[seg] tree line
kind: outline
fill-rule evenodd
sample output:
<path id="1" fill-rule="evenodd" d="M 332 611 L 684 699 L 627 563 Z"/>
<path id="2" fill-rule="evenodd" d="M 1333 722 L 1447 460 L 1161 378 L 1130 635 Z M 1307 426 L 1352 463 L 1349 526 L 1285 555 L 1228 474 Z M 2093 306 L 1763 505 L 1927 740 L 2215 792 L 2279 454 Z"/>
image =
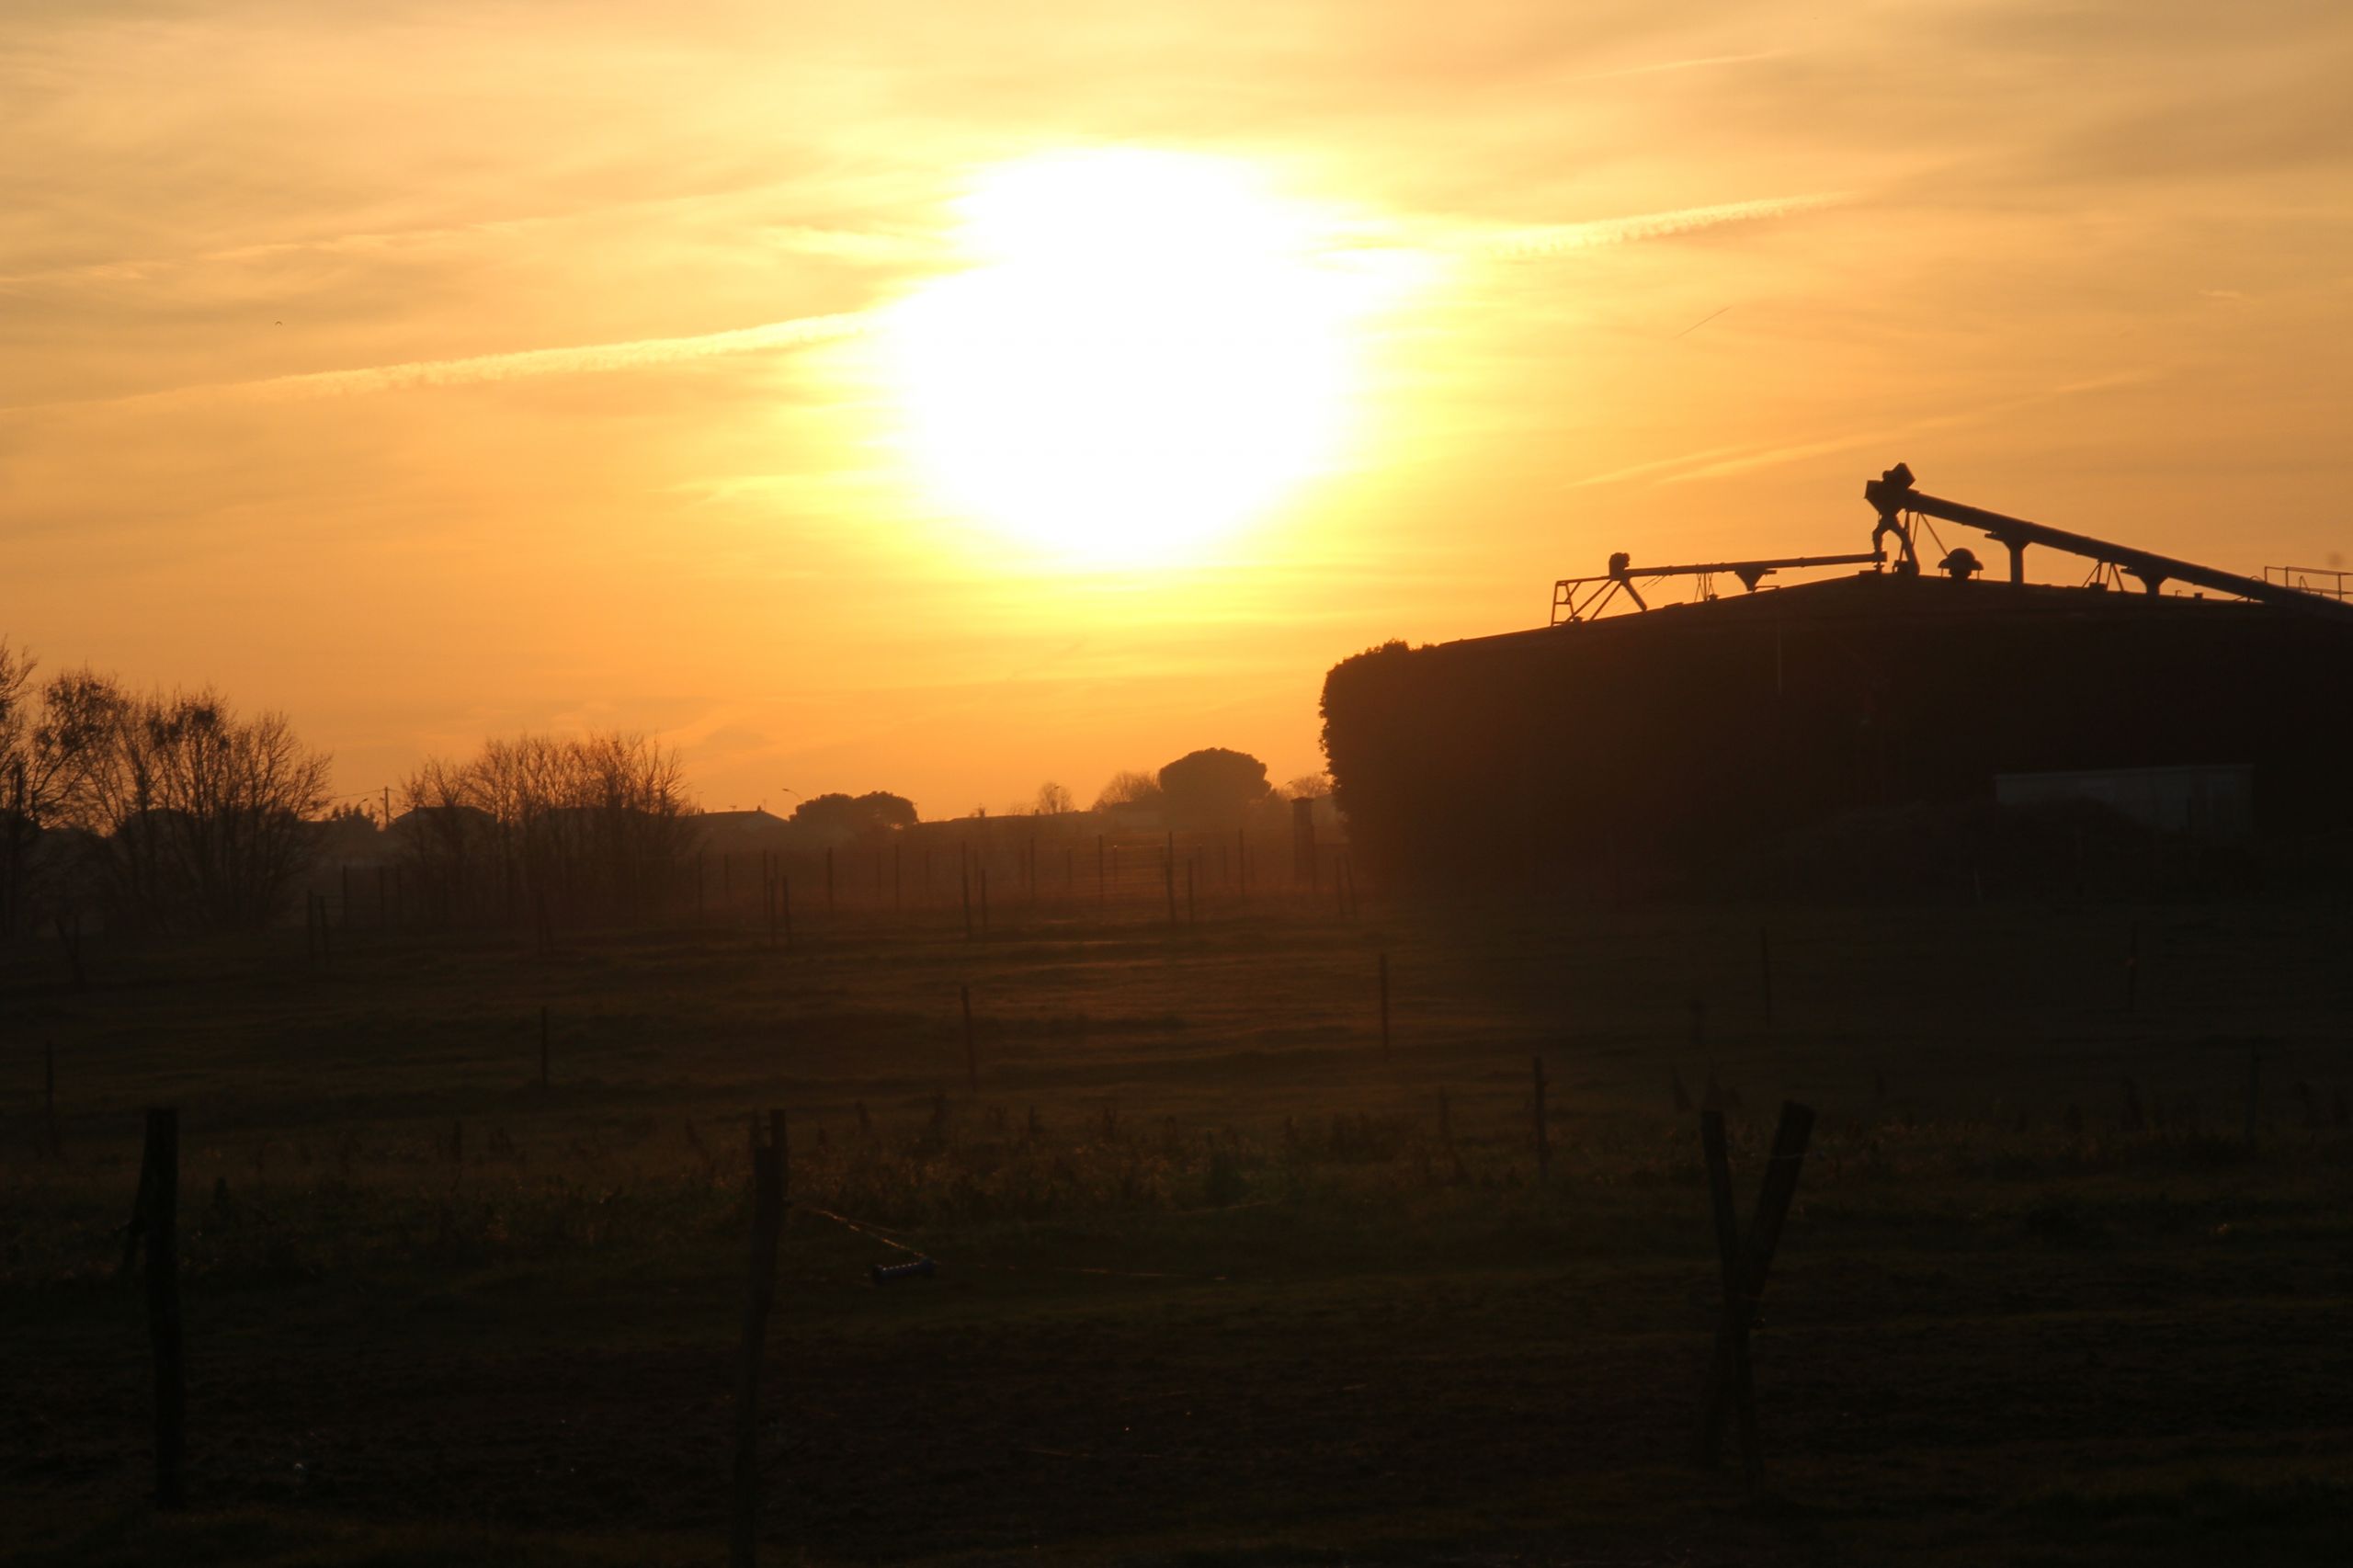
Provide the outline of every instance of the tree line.
<path id="1" fill-rule="evenodd" d="M 309 856 L 310 824 L 327 805 L 328 757 L 304 746 L 280 713 L 241 714 L 212 689 L 139 692 L 86 667 L 40 681 L 31 657 L 0 642 L 0 936 L 53 924 L 62 932 L 94 913 L 114 929 L 180 931 L 261 925 L 277 915 Z"/>
<path id="2" fill-rule="evenodd" d="M 487 741 L 471 759 L 427 759 L 398 789 L 406 811 L 392 825 L 395 854 L 412 869 L 426 915 L 444 922 L 531 913 L 542 918 L 551 904 L 570 913 L 633 919 L 649 914 L 675 884 L 677 869 L 695 846 L 695 827 L 677 753 L 640 734 L 608 731 L 576 738 L 533 736 Z"/>
<path id="3" fill-rule="evenodd" d="M 585 916 L 628 919 L 648 916 L 672 898 L 698 847 L 699 828 L 677 753 L 643 735 L 620 732 L 487 740 L 472 756 L 427 758 L 394 789 L 399 809 L 380 825 L 353 805 L 329 812 L 330 757 L 304 744 L 280 712 L 243 713 L 211 688 L 139 691 L 87 667 L 40 679 L 32 657 L 0 641 L 0 937 L 53 926 L 62 934 L 94 917 L 114 931 L 171 933 L 258 927 L 286 915 L 329 830 L 342 824 L 383 832 L 379 853 L 399 867 L 417 915 L 438 923 Z M 1211 747 L 1189 753 L 1152 772 L 1121 771 L 1097 795 L 1095 812 L 1146 815 L 1154 824 L 1188 830 L 1273 822 L 1284 800 L 1328 792 L 1321 775 L 1270 787 L 1264 764 L 1244 753 Z M 811 834 L 847 840 L 876 840 L 917 825 L 916 807 L 907 798 L 881 790 L 806 799 L 789 820 Z M 1051 782 L 1006 814 L 1064 815 L 1076 810 L 1070 790 Z"/>

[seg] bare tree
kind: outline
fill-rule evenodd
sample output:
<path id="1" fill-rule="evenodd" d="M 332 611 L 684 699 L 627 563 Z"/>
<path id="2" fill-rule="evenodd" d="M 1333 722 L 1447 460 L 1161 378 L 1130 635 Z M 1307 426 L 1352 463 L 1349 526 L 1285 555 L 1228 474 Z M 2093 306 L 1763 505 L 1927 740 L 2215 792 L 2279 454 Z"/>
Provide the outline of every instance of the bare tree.
<path id="1" fill-rule="evenodd" d="M 1114 775 L 1099 791 L 1095 803 L 1096 809 L 1121 805 L 1157 805 L 1161 799 L 1161 785 L 1153 774 L 1132 770 L 1123 770 Z"/>
<path id="2" fill-rule="evenodd" d="M 517 912 L 521 900 L 632 918 L 650 914 L 692 846 L 691 814 L 677 754 L 640 734 L 609 731 L 567 741 L 531 735 L 486 742 L 475 757 L 461 763 L 432 758 L 404 782 L 399 846 L 442 918 L 470 918 Z"/>
<path id="3" fill-rule="evenodd" d="M 1067 813 L 1075 809 L 1073 793 L 1064 786 L 1050 780 L 1040 784 L 1036 793 L 1032 809 L 1037 815 L 1056 815 Z"/>
<path id="4" fill-rule="evenodd" d="M 1332 794 L 1332 784 L 1328 776 L 1321 772 L 1295 777 L 1282 787 L 1281 793 L 1289 800 L 1313 800 L 1324 798 Z"/>
<path id="5" fill-rule="evenodd" d="M 43 720 L 31 682 L 37 665 L 32 657 L 0 640 L 0 937 L 26 929 L 32 920 L 43 835 L 58 826 L 64 804 L 64 780 L 70 758 L 58 735 Z"/>
<path id="6" fill-rule="evenodd" d="M 61 675 L 44 689 L 45 728 L 63 760 L 61 775 L 65 816 L 103 841 L 97 868 L 112 915 L 128 925 L 190 928 L 256 926 L 277 916 L 310 854 L 308 822 L 327 804 L 328 757 L 303 746 L 282 714 L 268 712 L 244 719 L 212 690 L 132 695 L 111 678 L 85 670 Z"/>

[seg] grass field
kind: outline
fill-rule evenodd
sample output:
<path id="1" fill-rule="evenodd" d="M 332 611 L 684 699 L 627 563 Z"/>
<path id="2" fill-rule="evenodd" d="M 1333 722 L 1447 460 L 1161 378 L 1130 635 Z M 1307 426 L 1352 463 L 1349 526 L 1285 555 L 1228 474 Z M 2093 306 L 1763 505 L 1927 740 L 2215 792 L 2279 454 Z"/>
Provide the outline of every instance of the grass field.
<path id="1" fill-rule="evenodd" d="M 2336 907 L 1512 910 L 1368 905 L 1362 915 L 1220 904 L 1185 933 L 1085 910 L 1013 913 L 980 943 L 944 918 L 805 920 L 790 952 L 744 931 L 438 939 L 353 934 L 321 971 L 293 931 L 239 948 L 90 949 L 84 992 L 46 948 L 7 955 L 0 1154 L 0 1555 L 25 1563 L 688 1563 L 722 1557 L 733 1368 L 744 1292 L 747 1112 L 789 1110 L 793 1198 L 767 1371 L 770 1554 L 779 1561 L 1591 1563 L 2340 1562 L 2353 1532 L 2353 918 Z M 1821 1113 L 1755 1346 L 1767 1490 L 1687 1463 L 1719 1290 L 1695 1116 L 1676 1109 L 1669 1073 L 1729 1096 L 1743 1209 L 1784 1096 Z M 140 1290 L 116 1277 L 147 1104 L 181 1109 L 191 1510 L 162 1517 L 146 1508 L 149 1378 Z M 1550 1078 L 1551 1180 L 1538 1179 L 1528 1092 L 1536 1054 Z M 882 1238 L 937 1258 L 937 1278 L 876 1289 L 868 1266 L 905 1258 Z M 40 1093 L 42 1045 L 55 1045 L 59 1155 L 50 1156 Z M 1374 966 L 1389 956 L 1393 1049 L 1380 1050 Z M 972 989 L 978 1085 L 968 1085 L 958 986 Z M 548 1008 L 551 1083 L 539 1085 L 540 1008 Z"/>

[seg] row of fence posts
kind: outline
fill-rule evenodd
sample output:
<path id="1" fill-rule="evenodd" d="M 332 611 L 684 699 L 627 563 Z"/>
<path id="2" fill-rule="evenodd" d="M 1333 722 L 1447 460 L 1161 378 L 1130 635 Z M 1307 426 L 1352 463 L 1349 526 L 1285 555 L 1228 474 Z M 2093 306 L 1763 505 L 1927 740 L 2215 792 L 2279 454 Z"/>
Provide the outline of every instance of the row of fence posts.
<path id="1" fill-rule="evenodd" d="M 1753 1217 L 1744 1232 L 1735 1214 L 1722 1096 L 1711 1073 L 1699 1119 L 1722 1279 L 1722 1310 L 1702 1394 L 1694 1458 L 1704 1467 L 1720 1464 L 1727 1418 L 1736 1435 L 1745 1482 L 1753 1493 L 1762 1483 L 1762 1449 L 1754 1400 L 1750 1334 L 1795 1191 L 1815 1118 L 1811 1108 L 1784 1103 Z M 148 1109 L 140 1176 L 119 1269 L 125 1274 L 143 1252 L 150 1346 L 154 1370 L 155 1501 L 175 1509 L 185 1502 L 185 1369 L 176 1249 L 179 1128 L 176 1108 Z M 750 1267 L 736 1399 L 731 1562 L 749 1565 L 756 1554 L 760 1471 L 757 1460 L 761 1369 L 786 1206 L 787 1134 L 784 1111 L 774 1108 L 751 1123 L 752 1184 Z M 1531 1059 L 1532 1141 L 1540 1183 L 1550 1186 L 1552 1152 L 1545 1064 L 1540 1054 Z M 790 886 L 778 861 L 764 858 L 762 883 L 772 926 L 790 943 Z M 1383 1062 L 1393 1061 L 1389 954 L 1376 954 L 1374 983 L 1378 1036 Z M 959 985 L 960 1024 L 969 1087 L 978 1090 L 977 1042 L 971 985 Z M 59 1150 L 54 1042 L 43 1050 L 44 1142 L 52 1155 Z M 2249 1049 L 2246 1078 L 2245 1142 L 2256 1142 L 2262 1062 L 2259 1050 Z M 538 1016 L 538 1078 L 543 1091 L 551 1082 L 551 1010 L 542 1004 Z M 1757 948 L 1763 1004 L 1768 1024 L 1774 1008 L 1770 935 L 1760 927 Z M 1439 1089 L 1438 1108 L 1441 1146 L 1461 1172 L 1448 1092 Z M 315 895 L 312 912 L 321 963 L 326 959 L 326 900 Z M 1693 1003 L 1693 1044 L 1705 1050 L 1705 1005 Z M 1670 1065 L 1676 1109 L 1688 1113 L 1692 1099 Z M 1163 865 L 1174 919 L 1173 846 Z M 2137 926 L 2126 959 L 2128 976 L 2138 968 Z M 965 861 L 968 931 L 974 866 Z M 986 869 L 980 866 L 978 882 L 985 930 Z"/>
<path id="2" fill-rule="evenodd" d="M 1763 1448 L 1755 1400 L 1750 1335 L 1793 1200 L 1816 1116 L 1809 1106 L 1783 1103 L 1752 1219 L 1744 1230 L 1736 1215 L 1726 1122 L 1711 1074 L 1709 1102 L 1699 1113 L 1699 1130 L 1721 1278 L 1721 1309 L 1700 1399 L 1693 1460 L 1705 1469 L 1721 1465 L 1727 1422 L 1736 1439 L 1745 1481 L 1752 1495 L 1763 1486 Z M 185 1352 L 176 1249 L 180 1139 L 176 1108 L 147 1109 L 138 1184 L 118 1275 L 126 1275 L 143 1254 L 148 1334 L 153 1372 L 154 1499 L 160 1509 L 185 1506 Z M 788 1197 L 788 1133 L 785 1111 L 776 1108 L 750 1119 L 751 1188 L 748 1280 L 738 1363 L 730 1513 L 731 1564 L 747 1568 L 756 1560 L 762 1470 L 758 1460 L 762 1371 Z M 1531 1060 L 1533 1141 L 1540 1181 L 1549 1187 L 1551 1157 L 1545 1067 L 1540 1054 Z M 971 987 L 958 987 L 968 1085 L 978 1088 L 978 1066 Z M 1459 1174 L 1463 1165 L 1453 1137 L 1450 1097 L 1442 1086 L 1438 1094 L 1438 1139 Z M 55 1145 L 54 1047 L 44 1051 L 44 1095 L 52 1149 Z M 1377 966 L 1384 1060 L 1389 1054 L 1386 954 Z M 550 1009 L 540 1011 L 540 1079 L 550 1081 Z M 2260 1054 L 2249 1054 L 2250 1103 L 2259 1082 Z M 1678 1111 L 1690 1105 L 1677 1074 L 1674 1080 Z"/>
<path id="3" fill-rule="evenodd" d="M 356 927 L 355 873 L 374 872 L 374 929 L 386 930 L 430 916 L 430 897 L 412 898 L 411 878 L 395 865 L 338 866 L 336 892 L 305 892 L 305 923 L 315 961 L 323 961 L 329 926 Z M 783 850 L 718 853 L 719 893 L 723 905 L 734 907 L 735 861 L 744 855 L 755 856 L 758 878 L 757 917 L 779 933 L 789 924 Z M 1303 846 L 1294 881 L 1297 891 L 1313 896 L 1323 882 L 1323 850 L 1332 849 L 1330 874 L 1336 902 L 1345 915 L 1356 908 L 1352 867 L 1343 848 L 1309 843 Z M 894 840 L 886 856 L 873 851 L 873 908 L 905 909 L 904 845 Z M 1218 883 L 1246 898 L 1250 892 L 1252 854 L 1246 830 L 1237 828 L 1231 846 L 1221 836 L 1216 846 Z M 1105 906 L 1124 886 L 1120 846 L 1100 833 L 1096 837 L 1096 901 Z M 1043 893 L 1039 839 L 1033 835 L 1017 846 L 1014 858 L 1021 890 L 1034 907 Z M 543 948 L 551 944 L 554 912 L 546 887 L 529 890 L 527 914 L 535 940 Z M 699 851 L 687 867 L 693 880 L 692 907 L 697 924 L 707 922 L 710 912 L 710 855 Z M 835 847 L 818 851 L 827 915 L 841 908 Z M 963 881 L 986 880 L 988 857 L 968 841 L 957 843 Z M 1210 846 L 1197 842 L 1184 851 L 1184 879 L 1198 884 Z M 1076 845 L 1064 843 L 1064 897 L 1078 897 Z M 932 903 L 932 846 L 921 850 L 921 902 Z M 1165 879 L 1175 879 L 1175 834 L 1164 834 Z M 516 889 L 510 884 L 506 897 L 508 917 L 515 915 Z"/>

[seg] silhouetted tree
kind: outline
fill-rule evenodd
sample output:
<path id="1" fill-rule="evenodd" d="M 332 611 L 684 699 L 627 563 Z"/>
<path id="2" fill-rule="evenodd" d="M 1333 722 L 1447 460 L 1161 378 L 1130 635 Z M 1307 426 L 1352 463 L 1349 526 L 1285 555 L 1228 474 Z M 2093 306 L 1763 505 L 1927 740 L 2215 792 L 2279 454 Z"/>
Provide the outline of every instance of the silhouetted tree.
<path id="1" fill-rule="evenodd" d="M 1099 791 L 1095 802 L 1095 810 L 1123 806 L 1141 806 L 1157 809 L 1162 802 L 1162 790 L 1159 781 L 1150 773 L 1132 770 L 1124 770 L 1115 774 Z"/>
<path id="2" fill-rule="evenodd" d="M 1221 747 L 1195 751 L 1163 767 L 1157 778 L 1171 824 L 1183 827 L 1211 828 L 1234 826 L 1270 792 L 1264 763 L 1253 756 Z"/>
<path id="3" fill-rule="evenodd" d="M 1316 773 L 1295 777 L 1282 787 L 1281 792 L 1288 800 L 1320 799 L 1329 796 L 1332 792 L 1331 781 L 1327 775 Z"/>
<path id="4" fill-rule="evenodd" d="M 0 640 L 0 937 L 9 936 L 30 926 L 42 835 L 59 825 L 63 805 L 63 784 L 70 759 L 54 730 L 45 722 L 31 686 L 36 661 Z"/>
<path id="5" fill-rule="evenodd" d="M 885 791 L 872 791 L 856 798 L 842 792 L 823 793 L 800 802 L 789 820 L 803 826 L 852 838 L 875 837 L 914 827 L 918 820 L 915 806 L 906 798 Z"/>
<path id="6" fill-rule="evenodd" d="M 1074 801 L 1071 791 L 1061 784 L 1048 780 L 1040 786 L 1035 798 L 1033 812 L 1040 815 L 1058 815 L 1072 812 L 1074 808 Z"/>
<path id="7" fill-rule="evenodd" d="M 311 842 L 305 824 L 325 806 L 328 758 L 303 746 L 279 713 L 242 718 L 211 690 L 134 696 L 110 678 L 85 670 L 57 676 L 44 690 L 45 725 L 63 761 L 61 783 L 68 818 L 101 840 L 96 868 L 111 916 L 128 925 L 192 928 L 260 926 L 277 915 L 309 858 Z"/>
<path id="8" fill-rule="evenodd" d="M 641 734 L 608 731 L 570 740 L 531 735 L 486 742 L 475 757 L 462 763 L 429 758 L 400 788 L 406 812 L 396 824 L 399 851 L 415 871 L 426 904 L 438 918 L 460 918 L 503 910 L 517 915 L 542 901 L 636 919 L 650 913 L 692 848 L 694 809 L 687 798 L 677 755 Z"/>

